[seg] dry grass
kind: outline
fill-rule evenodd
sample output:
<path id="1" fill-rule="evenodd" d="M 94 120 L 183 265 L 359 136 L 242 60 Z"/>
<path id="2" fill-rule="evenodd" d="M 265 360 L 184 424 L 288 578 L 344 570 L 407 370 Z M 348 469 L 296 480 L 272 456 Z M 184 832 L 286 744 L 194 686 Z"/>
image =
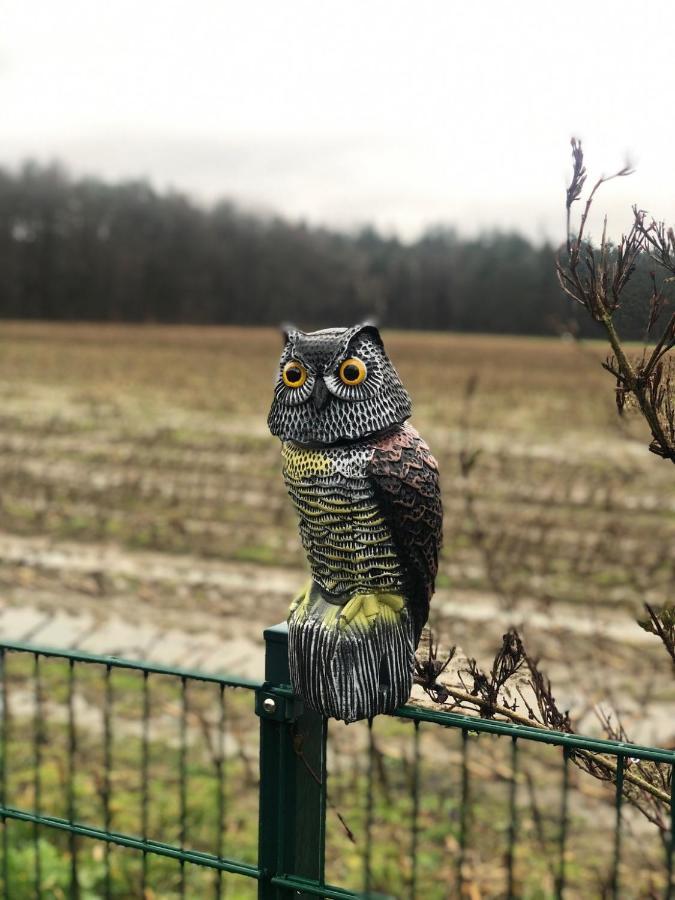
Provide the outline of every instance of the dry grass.
<path id="1" fill-rule="evenodd" d="M 279 473 L 278 445 L 265 426 L 280 338 L 272 330 L 5 323 L 0 329 L 0 468 L 3 484 L 0 526 L 6 534 L 103 543 L 128 551 L 141 549 L 300 568 L 304 565 L 291 509 Z M 441 466 L 446 515 L 440 586 L 478 601 L 494 591 L 485 571 L 487 550 L 512 599 L 566 609 L 566 604 L 621 609 L 626 627 L 645 599 L 664 600 L 674 575 L 675 485 L 668 470 L 643 448 L 644 429 L 637 417 L 622 428 L 612 404 L 612 381 L 601 369 L 602 347 L 539 339 L 387 333 L 388 349 L 414 399 L 414 422 L 432 446 Z M 460 477 L 457 452 L 466 445 L 482 450 L 467 487 Z M 465 492 L 471 490 L 487 546 L 477 547 L 466 513 Z M 466 425 L 465 385 L 474 376 L 478 382 Z"/>

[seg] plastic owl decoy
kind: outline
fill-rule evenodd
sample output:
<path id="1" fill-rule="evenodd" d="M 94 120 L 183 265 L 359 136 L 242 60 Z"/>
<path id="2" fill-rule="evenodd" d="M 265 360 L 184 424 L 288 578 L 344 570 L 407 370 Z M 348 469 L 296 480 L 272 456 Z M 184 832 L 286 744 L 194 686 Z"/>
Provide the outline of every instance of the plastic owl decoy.
<path id="1" fill-rule="evenodd" d="M 410 399 L 386 353 L 380 334 L 372 324 L 310 332 L 287 331 L 268 422 L 271 432 L 282 440 L 283 476 L 299 517 L 300 536 L 311 568 L 311 582 L 292 603 L 289 614 L 289 664 L 294 689 L 310 707 L 327 716 L 350 722 L 391 711 L 408 699 L 413 682 L 414 654 L 427 618 L 437 570 L 442 528 L 442 514 L 437 465 L 426 444 L 406 421 L 411 413 Z"/>

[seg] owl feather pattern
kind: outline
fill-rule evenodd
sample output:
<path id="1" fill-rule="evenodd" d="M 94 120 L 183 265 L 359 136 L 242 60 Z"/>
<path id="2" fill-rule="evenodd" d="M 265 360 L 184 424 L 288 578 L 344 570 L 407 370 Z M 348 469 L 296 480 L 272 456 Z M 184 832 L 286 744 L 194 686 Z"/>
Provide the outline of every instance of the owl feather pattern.
<path id="1" fill-rule="evenodd" d="M 294 688 L 314 710 L 349 722 L 390 711 L 408 699 L 413 680 L 414 652 L 427 617 L 437 569 L 442 525 L 442 514 L 436 462 L 419 434 L 405 422 L 410 414 L 410 400 L 384 350 L 378 330 L 369 325 L 307 333 L 293 330 L 287 334 L 268 425 L 282 440 L 283 474 L 299 518 L 300 534 L 313 579 L 293 603 L 289 614 L 289 661 Z"/>

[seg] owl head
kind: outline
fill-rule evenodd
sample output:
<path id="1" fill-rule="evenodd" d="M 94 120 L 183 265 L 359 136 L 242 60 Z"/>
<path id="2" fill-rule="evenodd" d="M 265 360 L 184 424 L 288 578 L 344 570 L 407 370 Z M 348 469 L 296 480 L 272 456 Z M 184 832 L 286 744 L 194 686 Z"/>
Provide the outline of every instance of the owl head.
<path id="1" fill-rule="evenodd" d="M 374 434 L 384 432 L 406 420 L 411 414 L 411 401 L 386 353 L 379 332 L 374 325 L 365 324 L 346 328 L 333 328 L 307 333 L 291 328 L 285 334 L 285 345 L 281 356 L 268 423 L 272 433 L 282 439 L 310 445 L 328 445 L 353 441 Z"/>

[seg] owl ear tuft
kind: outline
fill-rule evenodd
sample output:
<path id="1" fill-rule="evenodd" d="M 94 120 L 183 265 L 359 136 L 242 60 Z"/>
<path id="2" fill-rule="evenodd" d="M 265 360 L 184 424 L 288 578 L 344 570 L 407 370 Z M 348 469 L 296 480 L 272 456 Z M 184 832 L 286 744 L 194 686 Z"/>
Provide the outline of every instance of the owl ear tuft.
<path id="1" fill-rule="evenodd" d="M 279 329 L 283 335 L 284 345 L 288 343 L 292 337 L 296 334 L 298 330 L 296 326 L 288 322 L 280 323 Z"/>
<path id="2" fill-rule="evenodd" d="M 361 324 L 355 331 L 354 336 L 364 333 L 368 333 L 379 345 L 384 350 L 384 345 L 379 330 L 375 321 L 371 319 Z"/>

